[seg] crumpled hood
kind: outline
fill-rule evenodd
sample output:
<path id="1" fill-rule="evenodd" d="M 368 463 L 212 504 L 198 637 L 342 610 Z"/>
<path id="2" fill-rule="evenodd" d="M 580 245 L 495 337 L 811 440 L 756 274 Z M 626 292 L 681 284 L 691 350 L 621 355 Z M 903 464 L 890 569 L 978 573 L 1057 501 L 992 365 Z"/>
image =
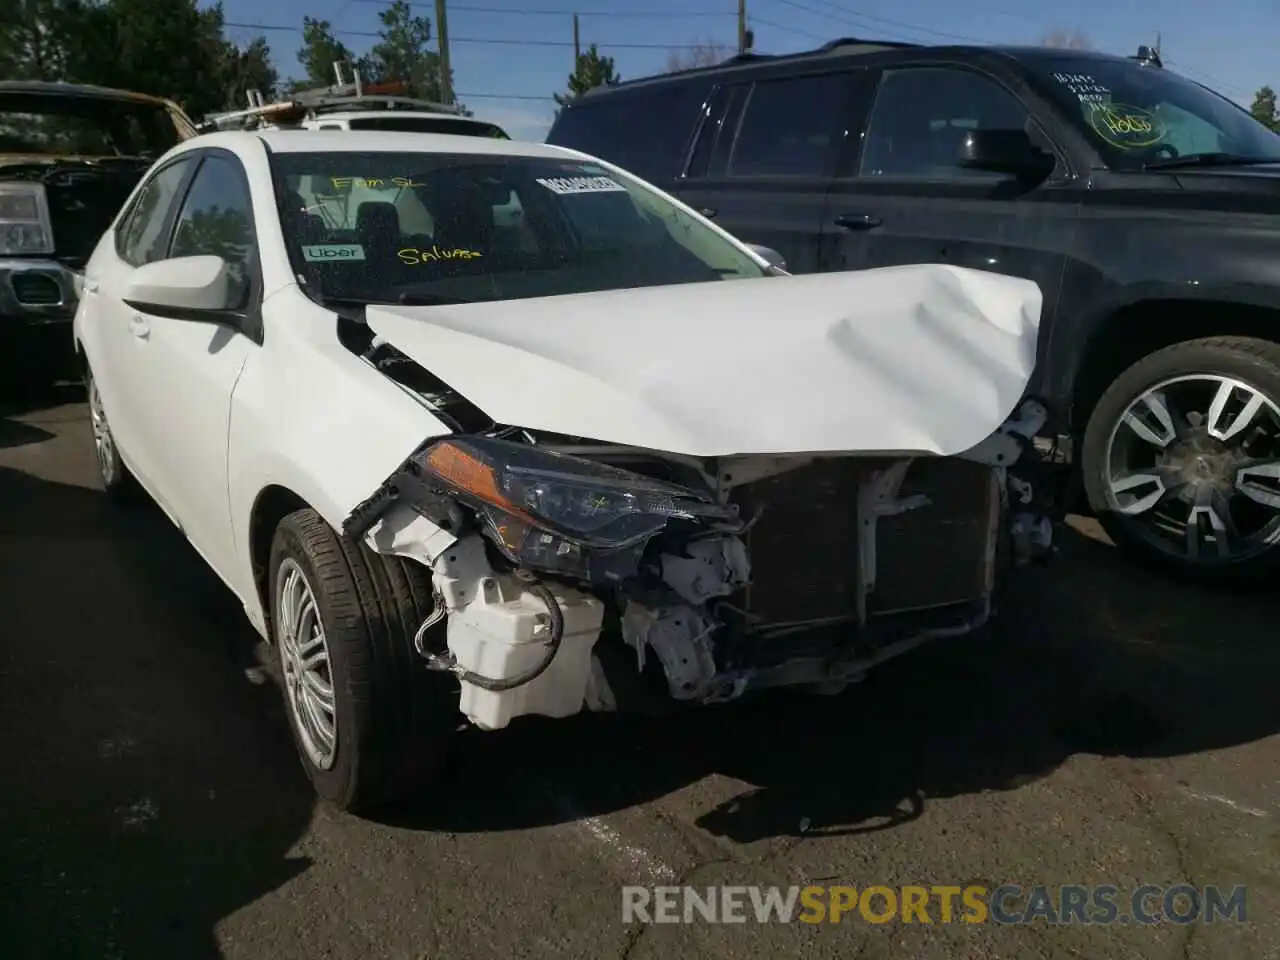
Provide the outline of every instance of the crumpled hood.
<path id="1" fill-rule="evenodd" d="M 958 267 L 917 265 L 863 271 L 701 283 L 452 306 L 369 306 L 366 316 L 370 328 L 500 423 L 695 457 L 846 452 L 957 455 L 995 432 L 1019 404 L 1034 369 L 1042 294 L 1032 281 Z"/>

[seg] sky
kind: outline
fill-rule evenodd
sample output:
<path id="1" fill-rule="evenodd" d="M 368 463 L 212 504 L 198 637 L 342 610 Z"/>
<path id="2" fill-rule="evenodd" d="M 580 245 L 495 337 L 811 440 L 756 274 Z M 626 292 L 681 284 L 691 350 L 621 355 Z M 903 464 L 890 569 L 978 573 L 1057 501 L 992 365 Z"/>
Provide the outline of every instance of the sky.
<path id="1" fill-rule="evenodd" d="M 1155 45 L 1158 37 L 1166 68 L 1180 72 L 1247 106 L 1260 86 L 1280 87 L 1280 64 L 1273 59 L 1280 37 L 1280 0 L 1219 0 L 1211 5 L 1188 0 L 988 0 L 747 0 L 747 13 L 758 53 L 787 53 L 810 49 L 834 38 L 851 36 L 925 43 L 1037 43 L 1051 30 L 1079 31 L 1098 49 L 1131 56 L 1141 44 Z M 514 138 L 542 141 L 555 113 L 551 94 L 565 91 L 573 63 L 572 14 L 578 12 L 582 49 L 593 43 L 614 61 L 623 80 L 661 72 L 671 52 L 712 41 L 732 52 L 737 42 L 737 0 L 447 0 L 447 21 L 457 97 L 481 118 L 500 124 Z M 385 0 L 276 0 L 272 5 L 246 0 L 222 0 L 230 36 L 241 43 L 261 34 L 270 44 L 275 65 L 283 76 L 296 76 L 303 16 L 329 20 L 342 41 L 359 54 L 373 44 Z M 420 16 L 435 20 L 435 0 L 412 4 Z"/>

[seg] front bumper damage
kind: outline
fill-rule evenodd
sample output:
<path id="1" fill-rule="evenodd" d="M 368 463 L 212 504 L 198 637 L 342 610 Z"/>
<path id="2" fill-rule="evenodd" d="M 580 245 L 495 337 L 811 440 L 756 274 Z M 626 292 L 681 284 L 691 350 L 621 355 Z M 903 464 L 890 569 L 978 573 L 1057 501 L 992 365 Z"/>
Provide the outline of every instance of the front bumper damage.
<path id="1" fill-rule="evenodd" d="M 604 548 L 585 534 L 577 539 L 530 507 L 556 485 L 525 487 L 537 496 L 516 503 L 494 493 L 493 483 L 464 478 L 458 461 L 432 457 L 449 438 L 427 444 L 348 518 L 343 531 L 385 554 L 409 557 L 432 569 L 437 608 L 418 631 L 416 645 L 431 669 L 452 671 L 461 680 L 460 710 L 480 729 L 499 729 L 523 714 L 562 717 L 577 713 L 716 703 L 766 688 L 788 686 L 833 694 L 862 679 L 872 667 L 932 639 L 969 633 L 987 622 L 1006 570 L 1050 554 L 1055 522 L 1032 439 L 1044 429 L 1049 411 L 1030 399 L 988 440 L 955 457 L 759 457 L 705 462 L 575 441 L 533 445 L 578 463 L 614 460 L 638 479 L 664 474 L 646 494 L 652 503 L 674 490 L 672 475 L 700 478 L 701 486 L 673 506 L 670 520 Z"/>

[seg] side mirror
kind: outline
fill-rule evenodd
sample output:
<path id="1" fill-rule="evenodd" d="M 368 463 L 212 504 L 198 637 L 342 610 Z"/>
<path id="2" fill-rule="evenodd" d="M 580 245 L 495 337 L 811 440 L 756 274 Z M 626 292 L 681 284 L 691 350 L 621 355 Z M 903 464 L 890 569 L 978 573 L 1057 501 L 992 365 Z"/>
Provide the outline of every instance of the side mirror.
<path id="1" fill-rule="evenodd" d="M 959 147 L 957 163 L 961 167 L 1011 175 L 1021 178 L 1034 178 L 1047 176 L 1052 172 L 1055 162 L 1054 157 L 1036 146 L 1025 131 L 1020 130 L 972 130 L 966 134 Z"/>
<path id="2" fill-rule="evenodd" d="M 786 271 L 786 263 L 782 255 L 775 250 L 766 246 L 755 244 L 745 244 L 750 250 L 765 260 L 769 266 L 777 270 Z"/>
<path id="3" fill-rule="evenodd" d="M 190 321 L 236 325 L 234 311 L 240 306 L 241 292 L 226 260 L 215 255 L 200 255 L 158 261 L 140 266 L 130 275 L 124 294 L 124 301 L 136 309 L 159 316 Z"/>

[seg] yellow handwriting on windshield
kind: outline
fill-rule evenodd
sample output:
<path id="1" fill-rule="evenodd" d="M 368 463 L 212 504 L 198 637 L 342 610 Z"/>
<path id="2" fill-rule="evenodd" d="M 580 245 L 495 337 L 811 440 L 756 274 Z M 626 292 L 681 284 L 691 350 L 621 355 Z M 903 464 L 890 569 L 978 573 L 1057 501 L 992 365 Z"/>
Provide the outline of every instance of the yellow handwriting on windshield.
<path id="1" fill-rule="evenodd" d="M 385 189 L 416 187 L 422 185 L 408 177 L 373 178 L 359 177 L 332 177 L 331 182 L 334 189 L 341 190 L 359 186 L 374 189 Z"/>
<path id="2" fill-rule="evenodd" d="M 436 245 L 429 249 L 407 248 L 398 251 L 399 258 L 406 264 L 410 265 L 447 260 L 469 260 L 483 257 L 480 252 L 462 248 L 443 249 Z"/>

